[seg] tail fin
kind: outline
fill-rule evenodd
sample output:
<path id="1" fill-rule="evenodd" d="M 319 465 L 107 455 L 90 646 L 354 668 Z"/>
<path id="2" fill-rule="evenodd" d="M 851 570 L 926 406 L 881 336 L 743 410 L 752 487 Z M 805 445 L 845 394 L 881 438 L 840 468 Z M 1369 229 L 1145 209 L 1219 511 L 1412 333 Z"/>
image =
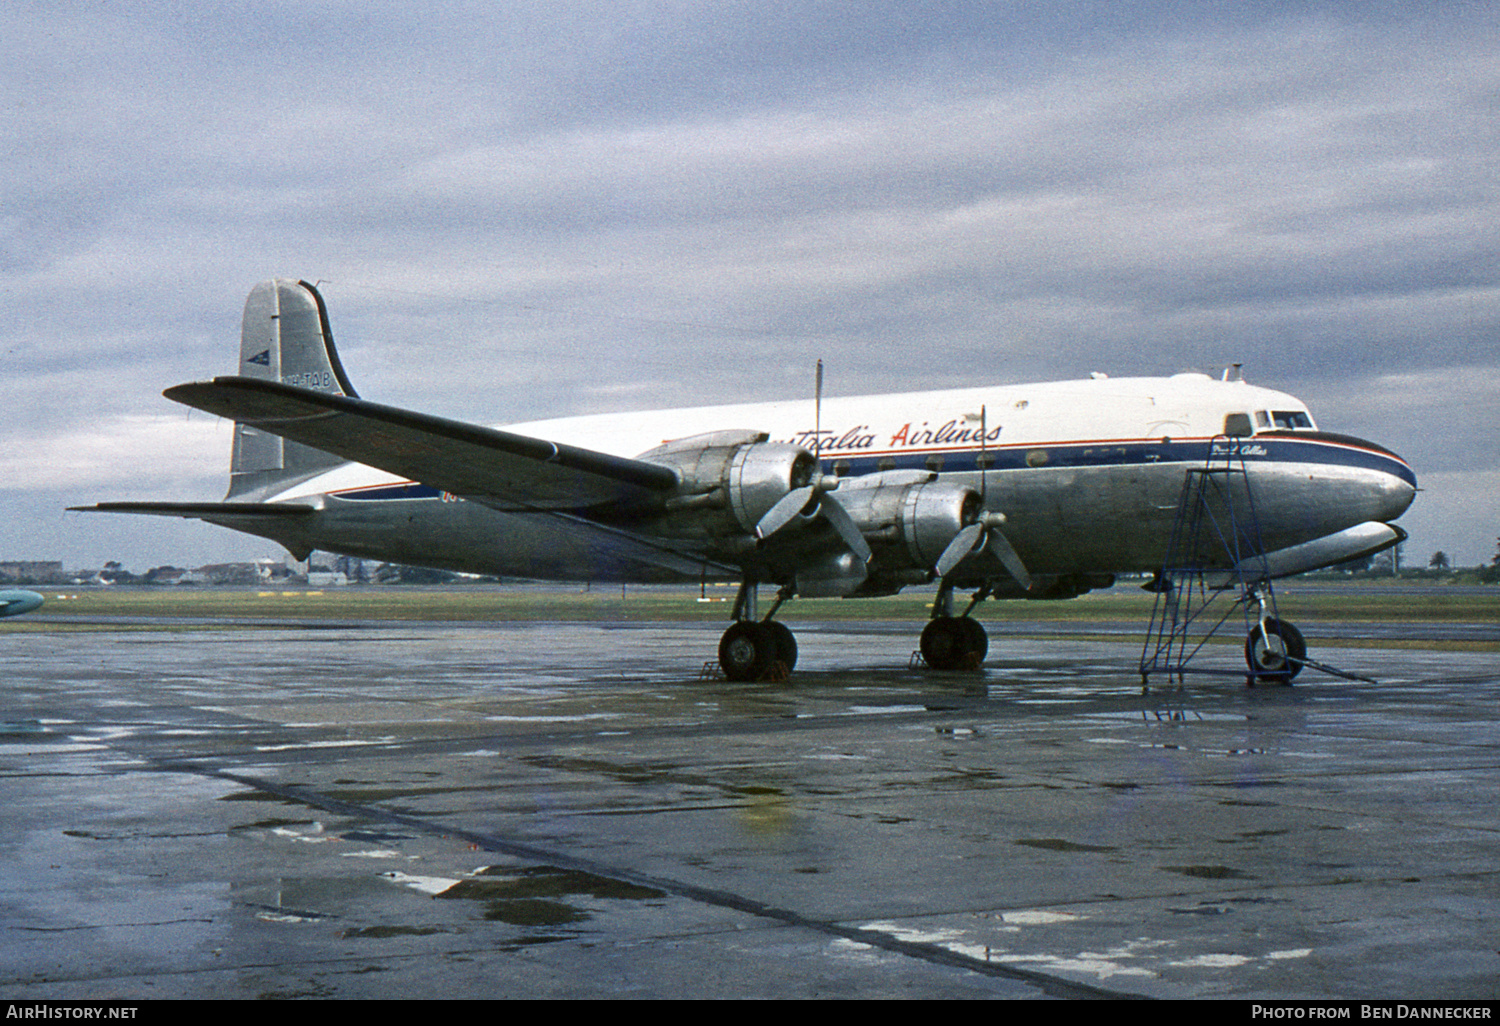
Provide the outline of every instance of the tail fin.
<path id="1" fill-rule="evenodd" d="M 332 337 L 324 301 L 314 286 L 304 281 L 277 279 L 258 283 L 250 293 L 244 309 L 239 370 L 240 376 L 270 380 L 323 392 L 358 397 L 342 368 Z M 240 424 L 236 425 L 228 499 L 240 499 L 300 480 L 345 462 L 338 457 Z"/>

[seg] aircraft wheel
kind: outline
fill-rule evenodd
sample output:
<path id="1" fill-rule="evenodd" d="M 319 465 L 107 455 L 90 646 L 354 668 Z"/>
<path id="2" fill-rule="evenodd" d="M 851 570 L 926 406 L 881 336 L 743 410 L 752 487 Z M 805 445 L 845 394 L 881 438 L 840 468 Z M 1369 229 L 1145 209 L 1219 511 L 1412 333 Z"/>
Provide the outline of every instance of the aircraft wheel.
<path id="1" fill-rule="evenodd" d="M 943 670 L 977 669 L 987 653 L 988 639 L 982 625 L 968 617 L 955 617 L 948 616 L 931 619 L 921 634 L 920 649 L 924 660 L 931 668 Z"/>
<path id="2" fill-rule="evenodd" d="M 772 669 L 772 676 L 783 677 L 790 674 L 795 668 L 798 656 L 798 647 L 793 632 L 784 624 L 778 621 L 769 621 L 762 623 L 774 640 L 776 654 Z"/>
<path id="3" fill-rule="evenodd" d="M 790 630 L 778 622 L 737 621 L 726 630 L 720 641 L 719 650 L 720 665 L 729 680 L 750 682 L 784 678 L 795 664 L 797 653 L 795 640 Z"/>
<path id="4" fill-rule="evenodd" d="M 1301 671 L 1306 654 L 1306 643 L 1300 631 L 1291 623 L 1272 618 L 1250 630 L 1245 645 L 1245 657 L 1250 669 L 1260 675 L 1283 676 L 1287 683 Z"/>
<path id="5" fill-rule="evenodd" d="M 965 637 L 966 652 L 965 654 L 966 662 L 976 669 L 983 663 L 988 651 L 988 637 L 985 628 L 977 621 L 968 616 L 959 618 Z"/>

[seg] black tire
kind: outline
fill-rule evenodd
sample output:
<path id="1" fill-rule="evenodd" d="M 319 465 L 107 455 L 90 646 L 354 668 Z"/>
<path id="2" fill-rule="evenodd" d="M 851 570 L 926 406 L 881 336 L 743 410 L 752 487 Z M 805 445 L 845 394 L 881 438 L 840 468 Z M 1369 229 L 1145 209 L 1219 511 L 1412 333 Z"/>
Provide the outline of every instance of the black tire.
<path id="1" fill-rule="evenodd" d="M 922 657 L 929 667 L 940 670 L 978 669 L 984 658 L 988 645 L 987 635 L 982 626 L 969 617 L 947 617 L 933 618 L 923 630 L 920 643 Z"/>
<path id="2" fill-rule="evenodd" d="M 770 675 L 777 679 L 785 679 L 795 668 L 798 656 L 798 647 L 793 632 L 783 623 L 776 621 L 765 622 L 762 626 L 767 629 L 774 643 L 775 655 Z"/>
<path id="3" fill-rule="evenodd" d="M 719 645 L 719 659 L 721 667 L 729 680 L 747 682 L 759 681 L 767 677 L 775 662 L 778 650 L 776 637 L 766 624 L 753 621 L 736 621 L 724 632 Z"/>
<path id="4" fill-rule="evenodd" d="M 959 621 L 965 633 L 966 655 L 966 662 L 972 664 L 972 668 L 978 669 L 987 655 L 988 649 L 988 635 L 982 624 L 970 617 L 960 617 Z"/>
<path id="5" fill-rule="evenodd" d="M 1248 667 L 1254 675 L 1277 677 L 1289 682 L 1301 671 L 1306 655 L 1306 642 L 1299 630 L 1289 622 L 1271 618 L 1250 631 L 1245 644 L 1245 656 Z"/>

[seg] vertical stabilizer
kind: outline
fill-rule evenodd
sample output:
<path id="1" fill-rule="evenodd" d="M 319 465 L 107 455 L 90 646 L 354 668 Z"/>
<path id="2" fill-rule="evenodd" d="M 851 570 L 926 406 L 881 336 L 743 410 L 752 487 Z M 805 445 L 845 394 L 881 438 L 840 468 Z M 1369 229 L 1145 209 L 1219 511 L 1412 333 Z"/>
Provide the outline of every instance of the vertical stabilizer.
<path id="1" fill-rule="evenodd" d="M 335 348 L 323 299 L 311 283 L 277 279 L 256 284 L 247 300 L 243 314 L 239 375 L 335 394 L 357 396 L 342 367 Z M 244 424 L 236 424 L 229 496 L 232 500 L 295 482 L 344 462 L 339 457 L 271 435 Z"/>

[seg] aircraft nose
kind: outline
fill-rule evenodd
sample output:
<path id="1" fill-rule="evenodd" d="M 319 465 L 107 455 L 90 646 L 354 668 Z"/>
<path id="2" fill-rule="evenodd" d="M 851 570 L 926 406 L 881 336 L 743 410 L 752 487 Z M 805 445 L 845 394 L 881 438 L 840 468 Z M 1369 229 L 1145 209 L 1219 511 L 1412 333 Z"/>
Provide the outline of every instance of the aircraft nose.
<path id="1" fill-rule="evenodd" d="M 1352 436 L 1325 432 L 1309 432 L 1298 434 L 1278 434 L 1277 438 L 1290 439 L 1298 458 L 1336 465 L 1345 487 L 1324 497 L 1352 522 L 1374 521 L 1389 523 L 1399 518 L 1412 504 L 1418 488 L 1416 475 L 1404 459 L 1382 445 Z"/>
<path id="2" fill-rule="evenodd" d="M 1404 513 L 1414 500 L 1418 487 L 1413 473 L 1409 482 L 1403 479 L 1394 477 L 1389 478 L 1386 490 L 1387 505 L 1390 512 L 1390 519 L 1394 520 Z"/>
<path id="3" fill-rule="evenodd" d="M 1378 514 L 1374 519 L 1388 523 L 1397 519 L 1411 506 L 1418 489 L 1417 479 L 1409 464 L 1398 455 L 1374 443 L 1362 442 L 1368 462 L 1365 467 L 1373 481 L 1377 494 Z"/>

